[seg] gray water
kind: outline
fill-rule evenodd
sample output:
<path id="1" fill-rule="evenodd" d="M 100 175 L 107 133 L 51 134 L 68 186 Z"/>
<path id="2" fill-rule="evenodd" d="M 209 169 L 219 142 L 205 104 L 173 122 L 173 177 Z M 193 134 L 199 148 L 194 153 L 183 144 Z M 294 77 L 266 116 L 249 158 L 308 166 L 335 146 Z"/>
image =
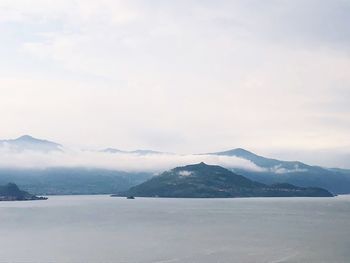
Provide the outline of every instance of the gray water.
<path id="1" fill-rule="evenodd" d="M 341 196 L 334 198 L 261 198 L 239 199 L 166 199 L 138 198 L 134 200 L 104 196 L 54 196 L 45 201 L 9 202 L 0 202 L 0 262 L 51 262 L 70 263 L 91 262 L 116 263 L 123 262 L 141 263 L 156 262 L 161 263 L 196 262 L 200 263 L 253 262 L 329 262 L 333 263 L 350 262 L 350 196 Z"/>

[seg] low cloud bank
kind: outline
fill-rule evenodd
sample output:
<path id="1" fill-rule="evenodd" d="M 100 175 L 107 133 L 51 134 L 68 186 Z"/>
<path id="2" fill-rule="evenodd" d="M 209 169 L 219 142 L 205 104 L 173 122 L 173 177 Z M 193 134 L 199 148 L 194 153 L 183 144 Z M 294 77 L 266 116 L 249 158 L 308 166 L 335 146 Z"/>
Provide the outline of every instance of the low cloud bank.
<path id="1" fill-rule="evenodd" d="M 201 155 L 157 154 L 149 154 L 145 155 L 125 153 L 109 153 L 89 151 L 73 150 L 67 150 L 63 152 L 44 153 L 32 151 L 25 151 L 18 153 L 9 152 L 3 149 L 0 152 L 0 168 L 36 168 L 65 167 L 76 167 L 99 168 L 132 172 L 161 172 L 175 167 L 202 162 L 209 164 L 218 165 L 228 168 L 237 168 L 255 171 L 264 171 L 264 169 L 247 160 L 232 156 Z"/>
<path id="2" fill-rule="evenodd" d="M 282 174 L 291 173 L 302 172 L 306 172 L 309 170 L 307 169 L 303 169 L 301 168 L 297 165 L 294 166 L 294 169 L 287 169 L 283 167 L 281 166 L 283 165 L 277 165 L 269 169 L 272 172 L 276 174 Z"/>

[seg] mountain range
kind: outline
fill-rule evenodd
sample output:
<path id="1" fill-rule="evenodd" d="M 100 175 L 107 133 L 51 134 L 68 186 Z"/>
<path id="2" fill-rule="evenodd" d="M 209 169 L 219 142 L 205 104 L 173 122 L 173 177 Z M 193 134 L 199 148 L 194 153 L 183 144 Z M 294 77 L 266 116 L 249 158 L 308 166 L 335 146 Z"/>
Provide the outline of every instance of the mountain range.
<path id="1" fill-rule="evenodd" d="M 115 153 L 132 154 L 144 155 L 151 154 L 165 154 L 165 153 L 157 151 L 141 149 L 129 151 L 123 150 L 112 148 L 107 148 L 102 150 L 101 151 L 101 152 L 110 153 Z"/>
<path id="2" fill-rule="evenodd" d="M 15 167 L 0 168 L 0 183 L 5 183 L 10 180 L 12 175 L 16 183 L 25 189 L 30 190 L 37 194 L 51 194 L 108 193 L 126 190 L 148 179 L 154 175 L 149 172 L 128 172 L 109 169 L 78 167 L 71 168 L 65 167 L 55 167 L 43 169 L 27 169 Z M 237 168 L 229 165 L 226 167 L 235 173 L 246 177 L 251 180 L 270 185 L 278 183 L 287 183 L 303 187 L 315 186 L 327 189 L 336 194 L 345 194 L 350 193 L 350 170 L 335 168 L 328 168 L 309 165 L 299 161 L 286 161 L 269 158 L 261 156 L 241 148 L 231 149 L 233 150 L 201 154 L 207 155 L 237 157 L 248 161 L 260 168 L 256 171 L 251 169 Z M 38 139 L 28 135 L 24 135 L 16 139 L 4 140 L 0 140 L 0 149 L 9 150 L 15 153 L 27 151 L 35 151 L 43 153 L 65 152 L 65 147 L 58 143 L 46 140 Z M 96 152 L 115 154 L 130 154 L 146 156 L 151 155 L 170 154 L 168 153 L 150 150 L 138 150 L 128 151 L 112 148 L 107 148 Z M 58 185 L 63 186 L 68 186 L 58 188 Z M 135 166 L 140 165 L 136 163 Z"/>
<path id="3" fill-rule="evenodd" d="M 0 184 L 6 184 L 10 182 L 16 183 L 20 187 L 29 192 L 39 195 L 64 195 L 87 194 L 107 194 L 124 191 L 151 178 L 154 175 L 150 173 L 134 172 L 128 172 L 98 168 L 70 167 L 53 167 L 43 169 L 37 168 L 29 169 L 7 168 L 0 168 Z"/>
<path id="4" fill-rule="evenodd" d="M 281 183 L 289 183 L 304 187 L 315 186 L 325 188 L 337 194 L 345 194 L 350 193 L 350 171 L 346 169 L 324 168 L 326 167 L 314 166 L 308 165 L 299 161 L 284 161 L 260 156 L 241 148 L 231 150 L 222 152 L 210 153 L 210 154 L 222 156 L 233 156 L 251 161 L 251 162 L 264 169 L 260 171 L 255 171 L 236 168 L 230 169 L 234 172 L 247 177 L 252 180 L 255 180 L 266 184 Z"/>
<path id="5" fill-rule="evenodd" d="M 121 195 L 126 196 L 153 197 L 199 198 L 213 198 L 244 197 L 329 197 L 333 196 L 330 192 L 321 188 L 310 187 L 304 188 L 285 183 L 279 184 L 268 185 L 253 181 L 243 176 L 234 173 L 222 167 L 214 165 L 209 165 L 202 163 L 175 168 L 152 178 L 145 182 L 130 189 Z"/>

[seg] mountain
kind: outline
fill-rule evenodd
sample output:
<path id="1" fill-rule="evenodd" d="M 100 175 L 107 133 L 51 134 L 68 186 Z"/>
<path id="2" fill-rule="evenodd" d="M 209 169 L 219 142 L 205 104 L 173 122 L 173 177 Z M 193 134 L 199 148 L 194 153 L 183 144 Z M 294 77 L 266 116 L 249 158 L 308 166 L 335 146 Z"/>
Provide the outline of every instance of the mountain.
<path id="1" fill-rule="evenodd" d="M 308 165 L 298 161 L 284 161 L 260 156 L 241 148 L 221 152 L 209 153 L 210 155 L 229 156 L 233 156 L 245 159 L 250 161 L 256 165 L 262 168 L 261 171 L 256 171 L 234 168 L 230 169 L 234 172 L 241 174 L 249 179 L 268 184 L 281 183 L 288 183 L 298 185 L 304 187 L 314 186 L 328 189 L 334 193 L 339 194 L 345 194 L 350 193 L 350 171 L 343 169 L 331 169 L 315 166 Z"/>
<path id="2" fill-rule="evenodd" d="M 237 148 L 235 149 L 221 152 L 211 153 L 210 152 L 211 155 L 230 156 L 234 156 L 248 160 L 260 167 L 271 169 L 276 172 L 291 172 L 304 170 L 312 168 L 312 167 L 301 162 L 297 161 L 283 161 L 275 159 L 267 158 L 257 155 L 251 152 L 241 148 Z"/>
<path id="3" fill-rule="evenodd" d="M 12 181 L 27 190 L 42 194 L 51 193 L 49 194 L 102 193 L 110 193 L 110 191 L 122 191 L 141 182 L 149 178 L 151 174 L 147 172 L 141 173 L 126 173 L 119 171 L 111 171 L 107 169 L 88 169 L 83 167 L 67 168 L 27 169 L 19 169 L 20 163 L 10 169 L 0 168 L 0 184 Z M 261 156 L 241 148 L 237 148 L 228 151 L 209 153 L 205 155 L 230 156 L 234 156 L 248 160 L 261 168 L 254 171 L 241 168 L 233 168 L 228 164 L 226 168 L 230 168 L 234 173 L 242 175 L 252 180 L 267 184 L 284 183 L 288 183 L 304 187 L 314 186 L 327 189 L 337 194 L 346 194 L 350 193 L 350 170 L 313 166 L 297 161 L 284 161 Z M 48 153 L 63 152 L 64 149 L 68 149 L 57 143 L 46 140 L 38 139 L 28 135 L 24 135 L 16 139 L 0 140 L 0 159 L 2 152 L 15 154 L 27 151 L 42 153 Z M 98 152 L 111 153 L 111 154 L 120 153 L 130 154 L 141 156 L 167 154 L 171 153 L 162 152 L 150 150 L 138 150 L 128 151 L 112 148 L 108 148 Z M 42 188 L 37 186 L 38 177 L 33 174 L 43 175 L 40 180 Z M 9 174 L 15 174 L 14 180 L 8 177 Z M 65 178 L 65 176 L 71 177 L 65 182 L 60 178 Z M 175 161 L 178 155 L 172 153 Z M 130 179 L 124 174 L 131 174 Z M 118 158 L 116 154 L 116 163 Z M 99 154 L 95 150 L 94 153 Z"/>
<path id="4" fill-rule="evenodd" d="M 42 197 L 38 197 L 34 195 L 28 193 L 28 192 L 20 190 L 16 184 L 12 183 L 8 183 L 8 184 L 1 186 L 0 184 L 0 201 L 15 201 L 34 200 L 45 200 L 48 198 Z"/>
<path id="5" fill-rule="evenodd" d="M 36 169 L 28 169 L 0 168 L 0 184 L 4 184 L 11 181 L 15 183 L 25 190 L 38 195 L 60 195 L 83 194 L 108 194 L 127 190 L 131 187 L 141 183 L 152 177 L 152 173 L 132 172 L 127 172 L 104 169 L 92 168 L 81 168 L 83 167 L 70 168 L 54 167 L 56 168 Z"/>
<path id="6" fill-rule="evenodd" d="M 234 173 L 222 167 L 213 165 L 208 165 L 204 163 L 189 165 L 182 167 L 178 167 L 166 172 L 130 189 L 123 194 L 124 196 L 159 197 L 199 198 L 238 197 L 290 197 L 294 196 L 313 197 L 331 197 L 333 195 L 325 189 L 312 187 L 305 188 L 296 186 L 289 184 L 281 184 L 267 185 L 253 181 L 243 176 Z"/>
<path id="7" fill-rule="evenodd" d="M 163 154 L 163 152 L 156 151 L 150 150 L 137 150 L 129 151 L 121 150 L 113 148 L 108 148 L 101 150 L 101 152 L 110 153 L 118 153 L 135 154 L 140 155 L 157 154 Z"/>
<path id="8" fill-rule="evenodd" d="M 15 152 L 32 151 L 44 152 L 45 153 L 57 151 L 62 151 L 62 147 L 60 144 L 46 140 L 44 140 L 38 139 L 28 135 L 25 135 L 15 139 L 4 140 L 0 140 L 0 148 L 4 148 L 11 151 Z"/>

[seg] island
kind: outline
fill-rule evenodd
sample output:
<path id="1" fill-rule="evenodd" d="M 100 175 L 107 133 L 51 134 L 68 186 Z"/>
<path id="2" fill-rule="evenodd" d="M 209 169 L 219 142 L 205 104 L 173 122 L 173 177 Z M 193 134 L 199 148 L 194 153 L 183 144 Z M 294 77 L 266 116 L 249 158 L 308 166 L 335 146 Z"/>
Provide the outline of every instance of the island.
<path id="1" fill-rule="evenodd" d="M 19 189 L 17 185 L 13 183 L 9 183 L 6 185 L 0 186 L 0 201 L 19 201 L 38 200 L 47 200 L 47 198 L 45 197 L 40 197 Z"/>
<path id="2" fill-rule="evenodd" d="M 243 176 L 236 174 L 229 170 L 216 165 L 209 165 L 202 163 L 178 167 L 154 177 L 147 181 L 131 188 L 127 191 L 122 193 L 113 195 L 114 196 L 157 197 L 180 198 L 219 198 L 242 197 L 332 197 L 335 196 L 326 189 L 315 187 L 299 187 L 291 184 L 283 183 L 268 185 L 251 180 Z"/>

